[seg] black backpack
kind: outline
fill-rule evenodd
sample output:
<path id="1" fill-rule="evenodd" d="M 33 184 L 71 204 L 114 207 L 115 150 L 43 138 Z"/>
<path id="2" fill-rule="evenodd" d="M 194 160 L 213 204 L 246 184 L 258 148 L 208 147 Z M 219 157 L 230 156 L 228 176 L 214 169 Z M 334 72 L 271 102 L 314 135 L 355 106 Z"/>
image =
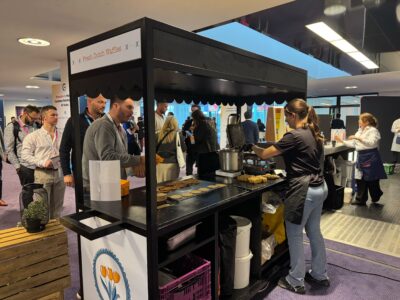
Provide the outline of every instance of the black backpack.
<path id="1" fill-rule="evenodd" d="M 19 137 L 20 125 L 18 122 L 14 122 L 13 124 L 13 128 L 14 144 L 13 150 L 17 158 L 17 139 L 20 143 L 22 142 L 20 138 Z M 7 157 L 6 162 L 9 164 L 11 164 Z"/>

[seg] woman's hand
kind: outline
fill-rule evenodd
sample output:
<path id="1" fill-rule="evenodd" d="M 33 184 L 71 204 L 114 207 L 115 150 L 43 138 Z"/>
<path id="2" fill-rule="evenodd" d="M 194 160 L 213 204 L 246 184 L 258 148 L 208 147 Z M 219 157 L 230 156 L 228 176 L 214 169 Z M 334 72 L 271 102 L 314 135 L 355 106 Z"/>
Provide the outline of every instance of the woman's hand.
<path id="1" fill-rule="evenodd" d="M 343 143 L 343 141 L 339 136 L 335 135 L 334 140 L 340 143 Z"/>
<path id="2" fill-rule="evenodd" d="M 348 140 L 357 140 L 358 138 L 354 135 L 352 135 L 348 137 Z"/>

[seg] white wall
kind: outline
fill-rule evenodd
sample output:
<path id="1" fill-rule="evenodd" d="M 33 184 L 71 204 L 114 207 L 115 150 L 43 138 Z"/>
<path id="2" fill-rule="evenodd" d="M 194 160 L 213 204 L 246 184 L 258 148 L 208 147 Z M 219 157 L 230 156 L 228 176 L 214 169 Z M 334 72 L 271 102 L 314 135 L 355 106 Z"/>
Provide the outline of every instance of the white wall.
<path id="1" fill-rule="evenodd" d="M 400 91 L 387 91 L 385 92 L 379 92 L 379 96 L 400 96 Z"/>
<path id="2" fill-rule="evenodd" d="M 52 105 L 51 100 L 43 101 L 9 101 L 5 100 L 4 102 L 3 100 L 4 105 L 4 109 L 5 119 L 4 123 L 5 125 L 10 122 L 11 117 L 14 116 L 16 117 L 16 112 L 15 107 L 18 106 L 22 106 L 33 105 L 38 107 L 42 107 L 48 105 Z"/>

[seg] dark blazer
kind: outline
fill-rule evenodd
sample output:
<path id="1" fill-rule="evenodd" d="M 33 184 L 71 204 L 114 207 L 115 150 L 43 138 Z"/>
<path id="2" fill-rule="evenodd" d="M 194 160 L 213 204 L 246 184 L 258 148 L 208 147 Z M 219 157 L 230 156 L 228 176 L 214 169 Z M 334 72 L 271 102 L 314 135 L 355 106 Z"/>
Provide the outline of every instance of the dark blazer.
<path id="1" fill-rule="evenodd" d="M 194 129 L 193 134 L 195 139 L 195 143 L 193 146 L 193 151 L 195 154 L 213 152 L 217 150 L 218 149 L 217 136 L 215 129 L 210 126 L 206 121 L 198 126 Z"/>
<path id="2" fill-rule="evenodd" d="M 331 129 L 344 129 L 346 128 L 344 124 L 344 121 L 340 119 L 333 119 L 331 123 Z"/>
<path id="3" fill-rule="evenodd" d="M 72 174 L 74 170 L 76 164 L 75 159 L 75 154 L 74 131 L 74 126 L 70 117 L 65 126 L 59 150 L 60 154 L 60 161 L 64 176 Z M 87 114 L 85 109 L 85 112 L 79 115 L 80 138 L 81 146 L 81 151 L 83 148 L 83 144 L 85 135 L 87 130 L 91 123 L 93 123 L 93 119 Z M 71 168 L 71 156 L 72 158 L 72 171 Z"/>

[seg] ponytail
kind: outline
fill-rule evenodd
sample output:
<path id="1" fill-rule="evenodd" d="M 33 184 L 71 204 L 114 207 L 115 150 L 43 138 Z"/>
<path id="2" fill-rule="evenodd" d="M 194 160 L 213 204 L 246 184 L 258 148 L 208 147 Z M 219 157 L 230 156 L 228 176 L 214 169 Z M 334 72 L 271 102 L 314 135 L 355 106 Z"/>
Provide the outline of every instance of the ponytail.
<path id="1" fill-rule="evenodd" d="M 312 133 L 314 138 L 319 146 L 322 146 L 324 140 L 319 128 L 318 124 L 319 122 L 317 114 L 312 106 L 308 106 L 306 102 L 302 99 L 297 98 L 287 102 L 289 103 L 285 106 L 285 110 L 289 113 L 293 113 L 297 115 L 298 119 L 302 120 L 306 119 L 306 121 L 303 125 L 303 128 L 309 128 Z"/>
<path id="2" fill-rule="evenodd" d="M 321 146 L 323 145 L 324 139 L 322 135 L 318 124 L 319 122 L 319 120 L 314 108 L 311 106 L 309 106 L 308 109 L 307 121 L 307 125 L 310 129 L 318 145 Z"/>

